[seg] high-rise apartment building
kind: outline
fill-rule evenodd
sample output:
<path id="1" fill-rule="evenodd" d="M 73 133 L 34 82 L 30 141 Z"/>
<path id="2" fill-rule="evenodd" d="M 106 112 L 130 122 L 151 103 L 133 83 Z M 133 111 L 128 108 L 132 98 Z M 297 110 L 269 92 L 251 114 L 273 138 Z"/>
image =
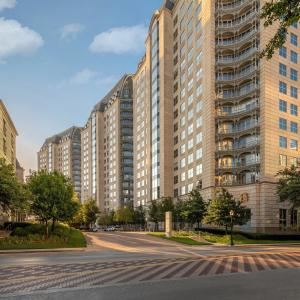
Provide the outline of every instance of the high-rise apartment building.
<path id="1" fill-rule="evenodd" d="M 195 0 L 165 0 L 160 9 L 153 14 L 146 43 L 146 52 L 133 78 L 134 93 L 134 141 L 135 205 L 146 205 L 150 200 L 168 196 L 183 197 L 194 188 L 199 187 L 206 200 L 212 198 L 218 188 L 225 187 L 251 209 L 252 217 L 246 229 L 258 231 L 274 231 L 282 227 L 291 228 L 298 225 L 298 212 L 290 208 L 287 204 L 279 203 L 276 194 L 276 173 L 284 167 L 296 164 L 299 156 L 298 109 L 299 67 L 298 63 L 300 31 L 297 24 L 291 26 L 287 42 L 271 60 L 259 59 L 259 53 L 275 31 L 271 28 L 264 28 L 258 12 L 265 1 L 253 0 L 230 1 L 226 0 L 207 1 Z"/>
<path id="2" fill-rule="evenodd" d="M 1 123 L 0 130 L 0 158 L 4 158 L 7 164 L 13 165 L 15 169 L 16 167 L 16 137 L 18 134 L 13 122 L 5 106 L 3 101 L 0 98 L 0 125 Z"/>
<path id="3" fill-rule="evenodd" d="M 105 97 L 94 107 L 86 124 L 82 131 L 81 137 L 82 143 L 82 191 L 81 196 L 82 202 L 91 197 L 95 198 L 101 210 L 107 212 L 118 209 L 121 206 L 133 202 L 133 127 L 132 104 L 132 75 L 124 75 Z"/>
<path id="4" fill-rule="evenodd" d="M 81 128 L 74 126 L 60 133 L 46 139 L 43 145 L 38 153 L 38 170 L 45 170 L 49 172 L 58 171 L 73 181 L 75 191 L 80 197 L 81 187 Z"/>

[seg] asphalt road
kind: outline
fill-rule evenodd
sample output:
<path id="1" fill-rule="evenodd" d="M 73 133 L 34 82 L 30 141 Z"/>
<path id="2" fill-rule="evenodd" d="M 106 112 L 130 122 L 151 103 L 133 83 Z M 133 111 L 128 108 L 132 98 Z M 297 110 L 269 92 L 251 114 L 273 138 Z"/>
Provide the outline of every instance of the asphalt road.
<path id="1" fill-rule="evenodd" d="M 130 285 L 123 285 L 59 291 L 53 292 L 42 292 L 34 294 L 23 295 L 22 297 L 14 296 L 4 298 L 10 300 L 22 299 L 23 300 L 78 300 L 84 299 L 91 300 L 170 300 L 195 299 L 216 300 L 272 300 L 295 300 L 300 298 L 300 287 L 299 283 L 300 269 L 286 269 L 259 273 L 239 274 L 217 277 L 196 278 L 183 280 L 174 280 L 163 282 L 153 282 Z"/>
<path id="2" fill-rule="evenodd" d="M 112 232 L 87 233 L 88 249 L 78 252 L 56 252 L 5 254 L 0 254 L 0 298 L 9 299 L 114 299 L 167 299 L 212 299 L 300 299 L 300 289 L 298 283 L 300 264 L 300 246 L 292 245 L 227 247 L 221 246 L 192 246 L 184 245 L 139 233 Z"/>
<path id="3" fill-rule="evenodd" d="M 87 233 L 88 245 L 87 249 L 83 251 L 69 252 L 51 252 L 29 253 L 0 255 L 0 265 L 14 265 L 66 263 L 94 262 L 107 261 L 155 258 L 188 257 L 186 258 L 216 255 L 264 252 L 273 251 L 278 251 L 285 252 L 293 249 L 300 250 L 300 246 L 286 246 L 282 245 L 272 246 L 250 246 L 244 247 L 237 246 L 233 247 L 215 246 L 190 246 L 176 243 L 151 236 L 141 233 L 114 232 L 110 233 L 106 232 L 99 232 L 95 233 Z"/>

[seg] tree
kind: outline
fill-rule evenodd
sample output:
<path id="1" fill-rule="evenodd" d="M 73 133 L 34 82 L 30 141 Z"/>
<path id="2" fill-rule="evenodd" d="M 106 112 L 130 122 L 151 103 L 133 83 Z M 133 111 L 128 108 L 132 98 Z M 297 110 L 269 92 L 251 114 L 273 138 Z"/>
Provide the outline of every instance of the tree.
<path id="1" fill-rule="evenodd" d="M 216 198 L 210 201 L 208 206 L 207 213 L 205 217 L 205 222 L 211 224 L 221 226 L 225 226 L 226 233 L 227 235 L 227 228 L 230 227 L 230 231 L 231 239 L 232 241 L 232 234 L 234 225 L 244 225 L 249 221 L 251 217 L 251 213 L 249 209 L 242 205 L 241 201 L 236 201 L 232 195 L 225 189 L 221 189 L 221 191 Z"/>
<path id="2" fill-rule="evenodd" d="M 149 215 L 150 221 L 154 222 L 155 224 L 155 231 L 158 231 L 158 223 L 161 219 L 161 215 L 160 208 L 156 200 L 151 200 L 151 202 L 149 206 Z"/>
<path id="3" fill-rule="evenodd" d="M 108 225 L 112 225 L 114 221 L 114 212 L 109 212 L 111 213 L 101 213 L 98 219 L 98 223 L 99 225 L 103 225 L 107 226 Z"/>
<path id="4" fill-rule="evenodd" d="M 199 228 L 202 221 L 206 212 L 206 204 L 203 199 L 199 190 L 195 189 L 190 192 L 188 197 L 189 197 L 184 206 L 185 208 L 186 220 L 191 224 L 197 223 Z"/>
<path id="5" fill-rule="evenodd" d="M 18 182 L 16 178 L 14 169 L 12 165 L 6 164 L 5 160 L 4 159 L 0 159 L 0 209 L 6 212 L 9 212 L 11 208 L 16 207 L 18 202 L 22 196 L 21 186 Z"/>
<path id="6" fill-rule="evenodd" d="M 289 201 L 292 204 L 293 208 L 299 207 L 300 205 L 300 167 L 299 165 L 297 166 L 291 166 L 291 168 L 285 168 L 285 169 L 278 172 L 277 176 L 279 176 L 279 180 L 277 188 L 277 193 L 281 202 L 285 201 Z"/>
<path id="7" fill-rule="evenodd" d="M 133 215 L 133 222 L 136 224 L 140 224 L 142 226 L 146 225 L 145 224 L 145 211 L 143 207 L 143 206 L 140 205 L 140 206 L 135 209 Z"/>
<path id="8" fill-rule="evenodd" d="M 95 223 L 100 212 L 100 211 L 96 203 L 96 200 L 92 198 L 89 199 L 84 202 L 83 207 L 83 216 L 84 222 L 87 226 L 92 227 Z"/>
<path id="9" fill-rule="evenodd" d="M 32 197 L 31 210 L 45 225 L 45 234 L 48 239 L 48 229 L 49 221 L 52 220 L 52 232 L 56 221 L 66 221 L 71 220 L 76 213 L 79 207 L 77 203 L 73 199 L 74 192 L 72 181 L 57 171 L 51 172 L 41 171 L 36 173 L 35 173 L 29 178 L 28 187 Z"/>
<path id="10" fill-rule="evenodd" d="M 186 220 L 185 207 L 185 203 L 180 197 L 176 202 L 174 206 L 174 218 L 176 226 L 177 226 L 177 223 L 179 223 L 179 229 L 182 229 L 185 221 Z"/>
<path id="11" fill-rule="evenodd" d="M 278 27 L 276 33 L 267 44 L 265 48 L 261 53 L 261 57 L 265 56 L 269 59 L 272 57 L 276 49 L 280 48 L 286 42 L 289 27 L 300 19 L 300 0 L 281 0 L 273 1 L 273 0 L 264 5 L 261 12 L 261 18 L 265 19 L 264 26 L 267 27 L 278 23 Z"/>
<path id="12" fill-rule="evenodd" d="M 116 212 L 114 216 L 114 221 L 120 224 L 126 224 L 126 225 L 133 222 L 133 217 L 134 213 L 132 205 L 127 206 L 127 205 L 119 208 Z"/>

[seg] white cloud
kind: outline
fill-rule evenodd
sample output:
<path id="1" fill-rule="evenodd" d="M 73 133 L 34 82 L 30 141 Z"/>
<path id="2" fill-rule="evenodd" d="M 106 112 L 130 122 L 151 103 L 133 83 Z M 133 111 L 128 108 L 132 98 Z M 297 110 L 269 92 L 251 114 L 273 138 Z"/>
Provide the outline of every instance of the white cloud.
<path id="1" fill-rule="evenodd" d="M 89 69 L 84 69 L 76 73 L 72 78 L 71 76 L 70 83 L 73 84 L 86 84 L 90 82 L 93 79 L 99 75 L 99 73 Z"/>
<path id="2" fill-rule="evenodd" d="M 121 54 L 131 52 L 138 52 L 143 51 L 144 47 L 144 43 L 147 33 L 147 28 L 143 25 L 137 25 L 130 27 L 124 27 L 112 28 L 95 36 L 93 42 L 90 44 L 89 49 L 91 52 L 98 53 L 110 53 Z"/>
<path id="3" fill-rule="evenodd" d="M 60 35 L 61 40 L 72 40 L 76 38 L 79 33 L 83 31 L 85 27 L 82 25 L 78 23 L 71 23 L 73 24 L 68 24 L 64 26 L 63 27 L 61 30 L 61 37 Z"/>
<path id="4" fill-rule="evenodd" d="M 16 6 L 17 2 L 16 0 L 0 0 L 0 11 L 5 10 L 3 9 L 7 9 L 14 8 Z"/>
<path id="5" fill-rule="evenodd" d="M 15 20 L 8 20 L 0 17 L 0 61 L 4 62 L 4 58 L 12 55 L 21 54 L 26 54 L 31 53 L 35 51 L 42 46 L 43 46 L 44 42 L 40 34 L 34 31 L 27 27 L 22 26 L 20 23 Z"/>

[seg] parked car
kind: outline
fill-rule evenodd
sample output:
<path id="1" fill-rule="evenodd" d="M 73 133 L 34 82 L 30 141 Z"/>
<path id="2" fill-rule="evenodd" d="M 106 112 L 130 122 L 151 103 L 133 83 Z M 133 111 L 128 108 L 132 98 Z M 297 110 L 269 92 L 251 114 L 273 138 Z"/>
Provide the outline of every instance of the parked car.
<path id="1" fill-rule="evenodd" d="M 115 231 L 116 230 L 115 226 L 109 226 L 104 229 L 106 231 Z"/>

